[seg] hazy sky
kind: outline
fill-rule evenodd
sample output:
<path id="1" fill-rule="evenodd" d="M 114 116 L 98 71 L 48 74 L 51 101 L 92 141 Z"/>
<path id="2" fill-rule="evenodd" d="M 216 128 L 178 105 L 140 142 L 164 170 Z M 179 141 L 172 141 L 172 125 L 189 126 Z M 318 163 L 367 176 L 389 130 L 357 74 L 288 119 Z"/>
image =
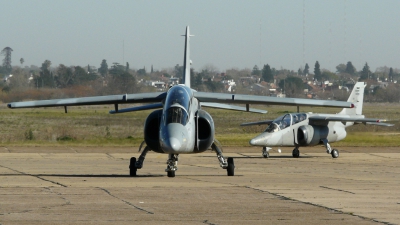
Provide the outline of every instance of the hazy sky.
<path id="1" fill-rule="evenodd" d="M 24 65 L 40 65 L 47 59 L 51 61 L 53 67 L 62 64 L 69 66 L 76 65 L 85 66 L 89 64 L 99 68 L 102 59 L 106 59 L 109 66 L 114 62 L 122 63 L 129 62 L 131 68 L 144 68 L 149 69 L 152 64 L 157 69 L 170 68 L 177 64 L 183 65 L 183 51 L 185 26 L 189 25 L 191 33 L 195 35 L 191 40 L 191 57 L 194 68 L 198 71 L 210 64 L 222 71 L 232 68 L 252 68 L 256 64 L 261 68 L 265 63 L 278 69 L 282 67 L 294 71 L 308 63 L 313 71 L 316 60 L 324 68 L 334 71 L 337 65 L 349 61 L 360 71 L 367 61 L 373 71 L 381 65 L 400 69 L 400 25 L 400 0 L 394 0 L 249 0 L 245 1 L 225 0 L 180 1 L 152 0 L 70 0 L 66 1 L 56 0 L 0 0 L 0 28 L 1 32 L 0 48 L 12 47 L 12 65 L 20 65 L 20 57 L 25 59 Z"/>

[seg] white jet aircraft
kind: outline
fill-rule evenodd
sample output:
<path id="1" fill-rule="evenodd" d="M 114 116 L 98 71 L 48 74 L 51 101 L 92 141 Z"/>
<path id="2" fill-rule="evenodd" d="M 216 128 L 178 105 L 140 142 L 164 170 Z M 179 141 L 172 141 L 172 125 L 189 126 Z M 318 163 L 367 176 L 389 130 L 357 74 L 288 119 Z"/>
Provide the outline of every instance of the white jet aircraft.
<path id="1" fill-rule="evenodd" d="M 345 108 L 337 114 L 324 114 L 302 113 L 291 113 L 281 116 L 274 120 L 270 120 L 240 124 L 243 126 L 269 124 L 264 132 L 250 140 L 250 145 L 263 147 L 262 154 L 265 158 L 269 158 L 269 151 L 271 147 L 286 146 L 294 146 L 292 153 L 293 157 L 298 158 L 300 154 L 299 146 L 312 146 L 320 144 L 324 144 L 326 148 L 327 153 L 332 155 L 333 159 L 339 157 L 339 150 L 331 148 L 330 143 L 342 140 L 347 136 L 346 128 L 355 124 L 368 124 L 386 126 L 393 126 L 393 124 L 383 123 L 381 119 L 366 118 L 362 114 L 364 90 L 365 86 L 364 82 L 357 82 L 348 99 L 348 102 L 354 104 L 354 108 Z"/>
<path id="2" fill-rule="evenodd" d="M 347 102 L 285 98 L 286 99 L 272 97 L 232 94 L 198 92 L 190 88 L 190 71 L 189 44 L 190 36 L 189 27 L 186 27 L 184 52 L 183 73 L 183 83 L 172 87 L 166 92 L 142 93 L 89 97 L 20 102 L 9 103 L 8 107 L 13 109 L 17 108 L 50 107 L 64 106 L 65 112 L 67 112 L 67 106 L 114 104 L 115 110 L 110 111 L 110 113 L 121 113 L 152 109 L 158 109 L 149 114 L 145 122 L 144 129 L 144 142 L 146 146 L 138 159 L 132 157 L 130 161 L 130 176 L 137 176 L 137 170 L 142 168 L 145 157 L 148 151 L 152 151 L 169 155 L 166 170 L 168 177 L 174 177 L 177 169 L 178 154 L 188 154 L 204 152 L 211 147 L 216 153 L 221 167 L 227 170 L 227 176 L 234 176 L 234 165 L 233 158 L 225 158 L 222 154 L 220 147 L 216 144 L 214 123 L 211 115 L 202 109 L 202 106 L 226 109 L 265 113 L 266 111 L 250 109 L 249 104 L 289 105 L 298 106 L 314 106 L 337 107 L 341 108 L 346 107 L 351 108 L 352 104 Z M 119 104 L 131 104 L 134 103 L 152 103 L 150 104 L 129 108 L 118 109 Z M 226 104 L 245 104 L 247 107 L 242 107 Z"/>

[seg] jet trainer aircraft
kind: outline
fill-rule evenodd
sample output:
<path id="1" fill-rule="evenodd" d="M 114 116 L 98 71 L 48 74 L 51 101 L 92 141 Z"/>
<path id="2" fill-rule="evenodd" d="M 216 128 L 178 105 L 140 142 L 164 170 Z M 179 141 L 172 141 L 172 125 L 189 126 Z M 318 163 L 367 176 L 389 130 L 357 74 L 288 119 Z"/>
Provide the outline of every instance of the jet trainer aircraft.
<path id="1" fill-rule="evenodd" d="M 368 124 L 386 126 L 393 126 L 393 124 L 383 123 L 381 119 L 366 118 L 362 113 L 364 90 L 365 86 L 364 82 L 357 82 L 348 99 L 348 102 L 353 103 L 355 107 L 350 109 L 345 108 L 337 114 L 324 114 L 302 113 L 291 113 L 281 116 L 274 120 L 270 120 L 240 124 L 243 126 L 269 124 L 264 132 L 250 140 L 249 144 L 256 146 L 263 146 L 262 154 L 265 158 L 269 158 L 269 150 L 274 146 L 294 146 L 292 153 L 293 157 L 298 158 L 300 154 L 299 146 L 313 146 L 323 143 L 326 148 L 327 153 L 332 155 L 333 159 L 339 157 L 339 151 L 336 149 L 332 149 L 329 143 L 342 140 L 346 137 L 346 128 L 355 124 Z"/>
<path id="2" fill-rule="evenodd" d="M 134 156 L 130 160 L 130 176 L 137 176 L 137 170 L 142 168 L 145 157 L 148 151 L 152 151 L 169 155 L 166 170 L 168 177 L 174 177 L 177 169 L 178 158 L 179 154 L 187 154 L 203 152 L 210 148 L 215 151 L 221 167 L 227 170 L 227 176 L 234 176 L 234 165 L 233 158 L 225 158 L 215 138 L 215 129 L 213 120 L 210 114 L 203 110 L 201 106 L 264 113 L 267 111 L 258 110 L 249 108 L 250 104 L 290 105 L 297 106 L 303 106 L 346 107 L 351 108 L 352 104 L 347 102 L 286 98 L 286 99 L 271 97 L 247 95 L 197 92 L 190 87 L 190 66 L 191 62 L 189 56 L 190 51 L 189 46 L 190 35 L 189 27 L 186 27 L 184 52 L 183 73 L 183 83 L 178 85 L 173 86 L 166 92 L 142 93 L 89 97 L 20 102 L 9 103 L 7 107 L 12 108 L 52 107 L 63 106 L 67 114 L 67 106 L 114 104 L 115 110 L 110 111 L 111 114 L 153 109 L 158 109 L 149 114 L 145 122 L 144 129 L 144 141 L 141 146 L 145 143 L 146 146 L 137 160 Z M 145 105 L 130 108 L 118 109 L 119 104 L 130 104 L 133 103 L 152 103 Z M 235 104 L 245 104 L 246 107 L 233 106 L 226 103 Z"/>

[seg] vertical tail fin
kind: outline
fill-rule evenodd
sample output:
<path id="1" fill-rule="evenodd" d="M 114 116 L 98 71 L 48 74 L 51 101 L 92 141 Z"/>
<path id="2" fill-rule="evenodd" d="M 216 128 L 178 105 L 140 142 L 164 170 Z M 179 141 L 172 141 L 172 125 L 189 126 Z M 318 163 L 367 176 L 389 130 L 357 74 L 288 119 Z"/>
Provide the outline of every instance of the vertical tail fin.
<path id="1" fill-rule="evenodd" d="M 347 101 L 353 103 L 354 107 L 352 108 L 345 108 L 338 114 L 353 115 L 362 115 L 363 102 L 364 94 L 364 89 L 366 85 L 364 82 L 357 82 L 354 87 Z"/>
<path id="2" fill-rule="evenodd" d="M 190 35 L 189 26 L 187 26 L 186 29 L 186 34 L 181 36 L 185 36 L 185 48 L 184 53 L 183 72 L 183 84 L 188 87 L 190 87 L 191 84 L 190 79 L 190 67 L 191 63 L 190 56 L 190 51 L 189 44 L 190 36 L 194 36 L 192 35 Z"/>

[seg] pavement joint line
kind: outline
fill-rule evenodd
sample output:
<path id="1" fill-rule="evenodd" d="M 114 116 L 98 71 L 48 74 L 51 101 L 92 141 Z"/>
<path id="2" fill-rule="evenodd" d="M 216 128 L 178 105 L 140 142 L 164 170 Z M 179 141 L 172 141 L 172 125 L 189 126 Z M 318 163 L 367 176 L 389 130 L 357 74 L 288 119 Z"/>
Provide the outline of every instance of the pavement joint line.
<path id="1" fill-rule="evenodd" d="M 261 192 L 270 194 L 283 200 L 289 200 L 291 201 L 314 206 L 321 208 L 339 213 L 340 213 L 357 217 L 361 219 L 383 224 L 388 225 L 392 225 L 392 223 L 377 220 L 377 219 L 370 218 L 352 213 L 345 212 L 340 210 L 317 204 L 311 202 L 307 202 L 299 200 L 284 196 L 284 195 L 256 188 L 248 186 L 243 186 L 235 184 L 226 183 L 220 182 L 214 182 L 217 183 L 229 184 L 238 187 L 246 188 Z M 195 180 L 196 179 L 190 178 L 187 179 L 191 179 Z M 332 189 L 335 190 L 337 189 Z M 343 191 L 346 192 L 348 191 Z"/>
<path id="2" fill-rule="evenodd" d="M 114 157 L 109 153 L 104 153 L 111 159 L 115 159 L 115 157 Z"/>
<path id="3" fill-rule="evenodd" d="M 327 189 L 332 190 L 343 192 L 353 194 L 357 194 L 349 191 L 348 191 L 340 189 L 332 188 L 324 186 L 319 186 L 319 187 Z"/>
<path id="4" fill-rule="evenodd" d="M 283 200 L 288 200 L 296 202 L 314 206 L 318 207 L 335 212 L 353 216 L 357 217 L 361 219 L 383 224 L 388 225 L 392 225 L 392 223 L 381 221 L 378 220 L 373 218 L 370 218 L 352 213 L 345 212 L 337 209 L 332 208 L 318 204 L 310 202 L 307 202 L 284 196 L 284 195 L 256 188 L 248 186 L 243 186 L 243 187 L 259 191 L 265 193 L 267 193 L 282 199 Z"/>
<path id="5" fill-rule="evenodd" d="M 237 153 L 237 154 L 245 157 L 250 158 L 251 156 L 241 153 Z"/>
<path id="6" fill-rule="evenodd" d="M 64 187 L 68 187 L 68 186 L 61 184 L 61 183 L 50 180 L 40 177 L 41 176 L 25 173 L 11 168 L 1 165 L 0 166 L 1 167 L 11 170 L 15 172 L 23 175 L 30 176 L 37 178 L 44 181 L 48 182 Z"/>
<path id="7" fill-rule="evenodd" d="M 377 157 L 385 158 L 386 159 L 390 159 L 397 160 L 397 159 L 389 157 L 378 155 L 370 153 L 369 154 L 369 155 Z"/>
<path id="8" fill-rule="evenodd" d="M 65 201 L 65 203 L 60 205 L 61 206 L 71 205 L 71 203 L 68 199 L 64 197 L 62 193 L 58 192 L 57 192 L 53 190 L 49 187 L 43 187 L 43 189 L 47 190 L 51 193 L 55 194 L 61 198 L 61 199 Z"/>
<path id="9" fill-rule="evenodd" d="M 128 205 L 133 207 L 139 210 L 147 213 L 148 214 L 154 214 L 154 212 L 151 212 L 144 209 L 135 205 L 134 204 L 120 198 L 112 194 L 111 193 L 111 192 L 104 188 L 98 187 L 97 188 L 101 190 L 102 190 L 108 194 L 110 196 L 123 202 Z"/>

